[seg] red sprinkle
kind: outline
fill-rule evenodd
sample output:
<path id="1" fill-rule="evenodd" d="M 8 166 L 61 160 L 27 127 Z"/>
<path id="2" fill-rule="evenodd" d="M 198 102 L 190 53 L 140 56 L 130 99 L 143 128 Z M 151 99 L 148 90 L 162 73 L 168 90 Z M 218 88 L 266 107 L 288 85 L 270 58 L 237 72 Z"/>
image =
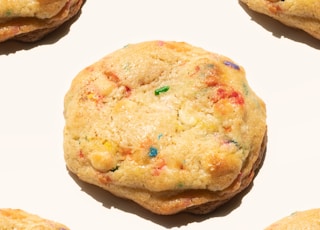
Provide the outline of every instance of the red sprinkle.
<path id="1" fill-rule="evenodd" d="M 229 96 L 229 97 L 232 101 L 233 103 L 238 104 L 244 104 L 244 100 L 241 94 L 235 91 L 233 91 Z"/>
<path id="2" fill-rule="evenodd" d="M 161 171 L 162 169 L 163 171 L 163 169 L 166 164 L 165 160 L 161 158 L 159 162 L 157 162 L 157 164 L 155 168 L 153 170 L 152 175 L 155 176 L 159 176 Z"/>
<path id="3" fill-rule="evenodd" d="M 122 155 L 127 156 L 132 154 L 132 149 L 130 148 L 121 148 L 120 152 L 121 152 Z"/>
<path id="4" fill-rule="evenodd" d="M 78 155 L 80 158 L 84 158 L 84 155 L 82 150 L 80 150 L 78 154 Z"/>
<path id="5" fill-rule="evenodd" d="M 107 184 L 113 181 L 112 180 L 110 177 L 111 176 L 101 174 L 98 174 L 98 179 L 100 183 L 105 184 Z"/>
<path id="6" fill-rule="evenodd" d="M 161 46 L 163 46 L 165 42 L 163 41 L 158 41 L 158 45 Z"/>
<path id="7" fill-rule="evenodd" d="M 125 85 L 124 88 L 125 86 L 125 97 L 129 97 L 131 94 L 131 90 L 132 92 L 131 88 Z"/>
<path id="8" fill-rule="evenodd" d="M 271 4 L 270 5 L 268 8 L 271 13 L 276 14 L 281 11 L 282 11 L 281 7 L 279 5 Z"/>
<path id="9" fill-rule="evenodd" d="M 216 93 L 216 95 L 213 99 L 213 100 L 215 103 L 222 99 L 229 99 L 232 103 L 240 105 L 244 104 L 244 99 L 241 94 L 236 91 L 232 90 L 233 91 L 229 91 L 223 88 L 219 88 Z"/>

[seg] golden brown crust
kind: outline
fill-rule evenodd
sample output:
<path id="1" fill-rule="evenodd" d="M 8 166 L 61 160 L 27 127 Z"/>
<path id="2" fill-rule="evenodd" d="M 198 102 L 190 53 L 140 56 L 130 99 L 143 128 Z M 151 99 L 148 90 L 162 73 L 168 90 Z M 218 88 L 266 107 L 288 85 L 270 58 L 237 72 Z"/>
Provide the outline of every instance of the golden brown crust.
<path id="1" fill-rule="evenodd" d="M 46 219 L 43 218 L 39 216 L 32 214 L 20 209 L 16 209 L 4 208 L 0 210 L 0 229 L 3 230 L 33 230 L 37 229 L 46 230 L 69 230 L 69 228 L 62 224 Z"/>
<path id="2" fill-rule="evenodd" d="M 320 229 L 320 209 L 316 208 L 317 209 L 312 209 L 301 211 L 295 212 L 290 215 L 283 218 L 277 221 L 266 228 L 264 229 L 267 230 L 283 230 L 304 229 L 313 230 Z"/>
<path id="3" fill-rule="evenodd" d="M 196 214 L 206 214 L 213 211 L 227 202 L 249 186 L 253 180 L 255 175 L 259 169 L 263 162 L 263 159 L 266 152 L 267 144 L 267 133 L 265 133 L 257 161 L 255 161 L 254 166 L 249 174 L 244 178 L 238 177 L 231 186 L 223 191 L 216 192 L 216 193 L 208 191 L 190 190 L 172 196 L 169 194 L 157 194 L 153 198 L 151 193 L 146 193 L 142 191 L 136 196 L 134 201 L 138 203 L 143 207 L 155 213 L 162 215 L 169 215 L 181 212 L 186 212 Z M 121 188 L 111 185 L 107 187 L 102 186 L 107 190 L 117 196 L 130 199 L 132 197 L 132 193 L 137 193 L 138 191 L 127 188 Z"/>
<path id="4" fill-rule="evenodd" d="M 50 18 L 23 17 L 10 18 L 10 20 L 0 23 L 0 42 L 8 40 L 16 40 L 26 42 L 34 42 L 39 40 L 75 16 L 80 10 L 85 0 L 74 0 L 72 1 L 68 1 L 61 10 L 57 14 Z"/>
<path id="5" fill-rule="evenodd" d="M 197 206 L 186 209 L 185 211 L 188 212 L 196 214 L 205 214 L 213 211 L 217 208 L 221 206 L 223 204 L 227 202 L 232 198 L 248 187 L 251 183 L 258 172 L 263 163 L 267 147 L 267 133 L 266 131 L 261 147 L 258 159 L 255 163 L 250 174 L 245 178 L 243 178 L 240 182 L 241 184 L 238 190 L 234 191 L 234 193 L 225 194 L 225 196 L 223 197 L 219 197 L 219 200 L 215 201 L 211 201 L 207 203 Z"/>
<path id="6" fill-rule="evenodd" d="M 258 12 L 269 16 L 279 21 L 288 26 L 296 28 L 303 30 L 308 33 L 315 38 L 320 39 L 320 2 L 317 0 L 240 0 L 244 3 L 251 9 Z"/>
<path id="7" fill-rule="evenodd" d="M 65 158 L 68 168 L 82 180 L 99 186 L 118 196 L 132 200 L 155 213 L 167 215 L 183 211 L 198 213 L 210 212 L 248 186 L 253 179 L 254 172 L 261 162 L 261 157 L 265 151 L 266 133 L 266 117 L 265 104 L 250 88 L 245 78 L 245 70 L 228 58 L 181 42 L 150 41 L 127 46 L 109 55 L 80 72 L 73 82 L 65 98 L 65 117 L 64 142 Z"/>

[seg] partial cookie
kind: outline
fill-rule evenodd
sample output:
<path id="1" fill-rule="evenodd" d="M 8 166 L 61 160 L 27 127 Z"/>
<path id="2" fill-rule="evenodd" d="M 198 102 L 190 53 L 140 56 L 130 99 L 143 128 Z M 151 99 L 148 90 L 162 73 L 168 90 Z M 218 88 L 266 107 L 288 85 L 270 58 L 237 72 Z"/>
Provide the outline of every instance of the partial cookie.
<path id="1" fill-rule="evenodd" d="M 291 215 L 283 218 L 277 221 L 265 229 L 266 230 L 303 230 L 301 229 L 310 230 L 319 230 L 320 228 L 320 209 L 309 209 L 311 210 L 306 210 L 292 213 Z"/>
<path id="2" fill-rule="evenodd" d="M 3 230 L 41 230 L 69 230 L 69 228 L 62 224 L 46 219 L 43 218 L 20 209 L 0 209 L 0 229 Z"/>
<path id="3" fill-rule="evenodd" d="M 266 111 L 264 102 L 252 91 L 247 82 L 243 68 L 228 58 L 182 42 L 151 41 L 128 45 L 106 56 L 97 62 L 86 68 L 77 75 L 65 97 L 64 108 L 65 123 L 64 134 L 64 148 L 67 167 L 82 180 L 101 187 L 117 196 L 132 200 L 154 213 L 166 215 L 184 211 L 201 214 L 212 211 L 246 188 L 252 182 L 256 170 L 260 165 L 266 149 Z"/>
<path id="4" fill-rule="evenodd" d="M 318 39 L 320 39 L 320 0 L 240 0 L 249 6 L 253 10 L 262 13 L 271 17 L 279 21 L 288 26 L 296 28 L 301 29 Z"/>
<path id="5" fill-rule="evenodd" d="M 84 0 L 22 0 L 18 1 L 12 0 L 3 0 L 0 5 L 0 42 L 12 39 L 27 42 L 33 42 L 41 39 L 45 36 L 76 15 L 80 10 Z"/>

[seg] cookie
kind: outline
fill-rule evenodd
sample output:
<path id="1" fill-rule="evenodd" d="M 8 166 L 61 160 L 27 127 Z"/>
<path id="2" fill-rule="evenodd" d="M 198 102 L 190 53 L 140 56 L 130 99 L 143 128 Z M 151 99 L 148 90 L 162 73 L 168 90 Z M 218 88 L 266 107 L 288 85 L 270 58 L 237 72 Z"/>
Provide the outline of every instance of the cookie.
<path id="1" fill-rule="evenodd" d="M 83 181 L 99 186 L 117 196 L 132 200 L 154 213 L 168 215 L 184 211 L 202 214 L 210 212 L 230 199 L 248 186 L 252 181 L 266 149 L 266 112 L 265 103 L 252 91 L 247 82 L 244 69 L 229 58 L 183 42 L 165 41 L 147 41 L 128 45 L 104 57 L 100 60 L 84 69 L 75 77 L 64 99 L 64 154 L 67 167 Z"/>
<path id="2" fill-rule="evenodd" d="M 69 228 L 59 223 L 46 219 L 43 218 L 39 216 L 32 214 L 20 209 L 11 209 L 7 208 L 9 209 L 0 209 L 0 229 L 5 230 L 34 230 L 38 229 L 45 230 L 69 230 Z"/>
<path id="3" fill-rule="evenodd" d="M 13 40 L 17 40 L 25 42 L 34 42 L 40 40 L 46 35 L 58 28 L 62 24 L 69 20 L 77 14 L 83 4 L 84 0 L 22 0 L 18 1 L 12 0 L 2 0 L 0 7 L 0 42 L 12 39 Z"/>
<path id="4" fill-rule="evenodd" d="M 316 0 L 240 0 L 244 3 L 251 9 L 258 12 L 269 16 L 279 21 L 288 26 L 296 28 L 303 30 L 315 38 L 320 39 L 320 1 Z"/>
<path id="5" fill-rule="evenodd" d="M 277 221 L 271 225 L 266 228 L 265 230 L 285 230 L 306 229 L 315 230 L 320 229 L 320 209 L 310 209 L 308 210 L 300 211 L 292 213 L 292 214 Z"/>

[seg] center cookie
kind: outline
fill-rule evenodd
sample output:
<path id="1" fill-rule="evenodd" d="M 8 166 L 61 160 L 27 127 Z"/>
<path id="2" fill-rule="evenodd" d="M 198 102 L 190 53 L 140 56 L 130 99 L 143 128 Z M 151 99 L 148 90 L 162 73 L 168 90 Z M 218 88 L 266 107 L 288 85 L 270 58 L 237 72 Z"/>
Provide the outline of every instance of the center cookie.
<path id="1" fill-rule="evenodd" d="M 106 56 L 99 61 L 81 71 L 74 79 L 65 97 L 65 111 L 64 148 L 67 167 L 82 180 L 101 187 L 117 196 L 132 200 L 154 213 L 168 215 L 184 211 L 201 214 L 210 212 L 237 194 L 249 185 L 254 178 L 255 170 L 259 167 L 266 148 L 266 111 L 264 102 L 252 91 L 247 82 L 243 68 L 228 58 L 182 42 L 151 41 L 126 46 Z"/>

